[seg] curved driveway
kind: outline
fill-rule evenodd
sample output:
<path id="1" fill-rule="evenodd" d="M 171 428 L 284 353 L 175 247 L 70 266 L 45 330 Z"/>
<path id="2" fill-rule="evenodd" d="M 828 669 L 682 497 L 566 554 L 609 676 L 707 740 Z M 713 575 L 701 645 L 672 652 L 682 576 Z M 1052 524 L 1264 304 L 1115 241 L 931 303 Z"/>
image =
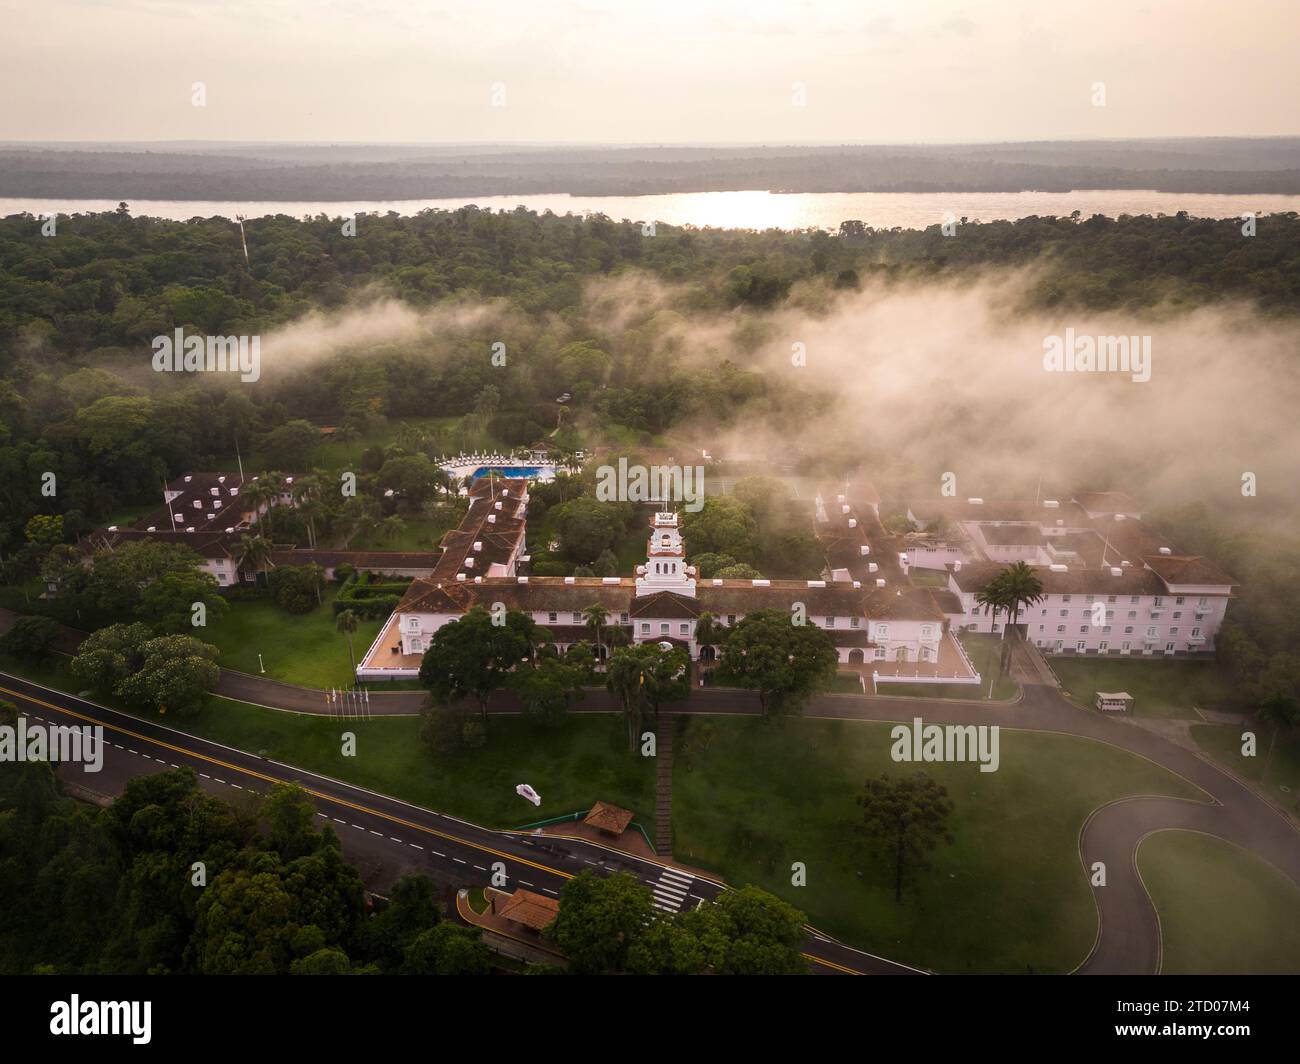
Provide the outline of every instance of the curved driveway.
<path id="1" fill-rule="evenodd" d="M 1166 829 L 1194 830 L 1229 841 L 1260 856 L 1300 885 L 1300 832 L 1293 821 L 1263 797 L 1214 762 L 1122 718 L 1107 716 L 1076 706 L 1045 681 L 1027 645 L 1016 643 L 1014 669 L 1022 683 L 1021 698 L 999 703 L 826 694 L 816 697 L 805 710 L 805 716 L 885 722 L 909 721 L 917 715 L 934 724 L 986 724 L 1031 731 L 1054 732 L 1103 742 L 1145 758 L 1191 782 L 1207 796 L 1201 801 L 1155 796 L 1133 796 L 1100 807 L 1087 819 L 1080 836 L 1081 874 L 1089 876 L 1096 861 L 1106 865 L 1106 886 L 1092 888 L 1100 919 L 1094 948 L 1075 971 L 1087 974 L 1151 974 L 1159 971 L 1161 951 L 1159 920 L 1136 867 L 1137 847 L 1149 833 Z M 322 693 L 224 669 L 217 691 L 224 696 L 276 709 L 323 715 L 340 712 Z M 755 696 L 736 689 L 696 689 L 686 702 L 664 708 L 675 713 L 756 714 Z M 421 691 L 372 693 L 366 710 L 371 716 L 416 715 L 425 698 Z M 582 712 L 613 712 L 619 707 L 604 690 L 590 690 L 574 710 Z M 507 691 L 492 699 L 491 712 L 518 712 L 518 705 Z M 0 609 L 0 633 L 15 617 Z"/>

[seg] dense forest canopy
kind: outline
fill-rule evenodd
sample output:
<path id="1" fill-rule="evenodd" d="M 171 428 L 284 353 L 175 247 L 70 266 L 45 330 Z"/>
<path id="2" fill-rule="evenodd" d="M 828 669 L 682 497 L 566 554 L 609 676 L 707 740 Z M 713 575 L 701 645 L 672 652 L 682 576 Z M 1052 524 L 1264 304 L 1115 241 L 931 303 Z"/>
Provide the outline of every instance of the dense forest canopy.
<path id="1" fill-rule="evenodd" d="M 516 194 L 631 195 L 764 189 L 792 192 L 996 192 L 1136 189 L 1204 193 L 1300 194 L 1300 138 L 1206 138 L 953 145 L 917 145 L 554 147 L 441 147 L 422 145 L 295 145 L 199 144 L 10 146 L 0 149 L 0 196 L 279 200 L 409 199 Z"/>
<path id="2" fill-rule="evenodd" d="M 246 221 L 247 262 L 238 224 L 220 217 L 176 222 L 133 216 L 125 203 L 118 211 L 61 217 L 52 236 L 29 214 L 0 219 L 0 566 L 11 584 L 34 578 L 32 517 L 62 515 L 62 541 L 73 543 L 129 505 L 156 500 L 161 482 L 191 469 L 232 468 L 237 448 L 259 457 L 255 470 L 307 473 L 319 466 L 320 428 L 331 427 L 337 440 L 375 441 L 347 460 L 375 496 L 397 487 L 409 509 L 357 500 L 322 516 L 346 543 L 365 523 L 413 516 L 411 506 L 437 483 L 429 460 L 461 446 L 526 447 L 543 439 L 570 452 L 595 440 L 633 447 L 659 441 L 684 426 L 707 424 L 714 439 L 730 427 L 762 424 L 792 461 L 817 414 L 832 409 L 837 395 L 812 378 L 779 377 L 752 356 L 770 338 L 770 319 L 792 307 L 814 319 L 842 295 L 1025 268 L 1025 283 L 1014 295 L 1025 312 L 1156 314 L 1232 300 L 1261 309 L 1260 321 L 1292 322 L 1300 302 L 1300 217 L 1267 215 L 1249 240 L 1237 220 L 1161 217 L 1025 218 L 1015 222 L 962 223 L 953 237 L 938 229 L 880 231 L 849 221 L 836 233 L 658 228 L 651 237 L 635 222 L 513 211 L 460 210 L 361 216 L 351 237 L 338 219 L 270 217 Z M 152 373 L 151 339 L 178 329 L 197 335 L 268 335 L 263 379 L 253 387 L 213 374 Z M 771 551 L 717 550 L 719 563 L 775 568 Z M 585 564 L 611 565 L 618 529 Z M 508 373 L 490 358 L 498 341 L 508 353 Z M 352 331 L 331 331 L 330 314 L 344 315 Z M 285 539 L 307 541 L 308 529 L 285 526 Z M 46 473 L 56 474 L 57 494 L 39 490 Z M 964 423 L 969 415 L 954 406 L 946 422 Z M 562 514 L 552 530 L 564 541 Z"/>

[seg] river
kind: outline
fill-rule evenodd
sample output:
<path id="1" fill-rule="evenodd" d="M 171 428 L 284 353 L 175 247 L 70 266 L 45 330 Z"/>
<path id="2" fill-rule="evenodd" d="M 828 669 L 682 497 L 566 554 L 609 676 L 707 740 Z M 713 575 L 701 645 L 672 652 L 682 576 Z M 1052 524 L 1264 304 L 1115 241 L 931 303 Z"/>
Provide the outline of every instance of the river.
<path id="1" fill-rule="evenodd" d="M 836 229 L 845 219 L 858 219 L 874 228 L 921 228 L 942 223 L 947 217 L 986 221 L 1045 215 L 1067 216 L 1077 209 L 1082 215 L 1171 214 L 1184 210 L 1198 217 L 1229 218 L 1250 211 L 1258 215 L 1283 211 L 1300 211 L 1300 196 L 1168 193 L 1151 190 L 1079 190 L 1068 192 L 962 193 L 825 193 L 779 194 L 762 191 L 705 192 L 625 197 L 556 194 L 385 201 L 209 201 L 129 200 L 131 213 L 177 220 L 216 216 L 249 218 L 278 214 L 300 217 L 324 214 L 333 217 L 390 210 L 406 216 L 427 209 L 455 209 L 471 202 L 484 209 L 509 210 L 521 205 L 543 213 L 602 213 L 616 220 L 655 221 L 665 224 L 752 229 Z M 117 200 L 0 198 L 0 217 L 23 212 L 34 214 L 90 212 L 115 209 Z"/>

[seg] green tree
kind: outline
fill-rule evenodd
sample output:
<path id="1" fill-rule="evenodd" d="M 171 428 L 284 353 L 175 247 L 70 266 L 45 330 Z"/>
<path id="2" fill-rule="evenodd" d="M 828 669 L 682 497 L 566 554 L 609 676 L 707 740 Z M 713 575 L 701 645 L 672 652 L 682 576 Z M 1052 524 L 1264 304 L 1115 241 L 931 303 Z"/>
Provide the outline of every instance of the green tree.
<path id="1" fill-rule="evenodd" d="M 51 618 L 39 616 L 23 616 L 18 618 L 10 629 L 0 637 L 0 653 L 21 662 L 39 664 L 49 659 L 55 651 L 62 634 L 61 626 Z"/>
<path id="2" fill-rule="evenodd" d="M 941 841 L 952 843 L 952 837 L 946 826 L 954 808 L 945 788 L 923 773 L 918 773 L 892 781 L 887 775 L 867 780 L 856 801 L 863 810 L 862 834 L 879 845 L 894 867 L 895 903 L 901 902 L 903 887 L 914 875 L 928 867 L 927 855 Z"/>
<path id="3" fill-rule="evenodd" d="M 561 893 L 557 916 L 542 933 L 569 959 L 571 973 L 585 975 L 615 973 L 626 970 L 629 951 L 651 921 L 654 914 L 651 892 L 631 874 L 622 872 L 601 878 L 588 871 L 583 871 L 566 883 Z"/>
<path id="4" fill-rule="evenodd" d="M 152 624 L 159 632 L 177 633 L 193 629 L 194 604 L 203 603 L 207 623 L 216 623 L 226 614 L 227 604 L 219 593 L 219 584 L 210 573 L 193 569 L 166 573 L 148 585 L 141 594 L 140 619 Z"/>
<path id="5" fill-rule="evenodd" d="M 670 645 L 667 650 L 654 642 L 614 648 L 606 667 L 606 688 L 619 699 L 624 717 L 629 753 L 635 752 L 643 727 L 649 718 L 657 719 L 659 708 L 665 703 L 683 700 L 689 695 L 689 656 L 686 649 Z"/>
<path id="6" fill-rule="evenodd" d="M 418 678 L 440 706 L 448 706 L 470 698 L 479 704 L 482 726 L 486 729 L 487 705 L 493 691 L 505 686 L 514 668 L 530 661 L 534 651 L 544 640 L 543 632 L 529 616 L 517 611 L 507 611 L 499 625 L 482 606 L 476 606 L 458 620 L 444 625 L 438 629 L 423 657 Z"/>
<path id="7" fill-rule="evenodd" d="M 351 676 L 355 677 L 356 671 L 356 664 L 353 643 L 353 637 L 359 626 L 359 621 L 355 612 L 350 609 L 344 609 L 336 616 L 336 631 L 346 636 L 352 668 Z"/>
<path id="8" fill-rule="evenodd" d="M 553 728 L 560 727 L 566 720 L 569 707 L 574 700 L 581 697 L 586 671 L 568 661 L 548 656 L 541 656 L 535 665 L 520 664 L 512 675 L 511 686 L 518 697 L 525 717 Z"/>
<path id="9" fill-rule="evenodd" d="M 720 672 L 726 681 L 757 692 L 763 715 L 767 718 L 799 714 L 813 694 L 831 684 L 837 671 L 838 653 L 829 635 L 813 624 L 794 625 L 792 616 L 779 609 L 761 609 L 748 614 L 725 634 Z"/>

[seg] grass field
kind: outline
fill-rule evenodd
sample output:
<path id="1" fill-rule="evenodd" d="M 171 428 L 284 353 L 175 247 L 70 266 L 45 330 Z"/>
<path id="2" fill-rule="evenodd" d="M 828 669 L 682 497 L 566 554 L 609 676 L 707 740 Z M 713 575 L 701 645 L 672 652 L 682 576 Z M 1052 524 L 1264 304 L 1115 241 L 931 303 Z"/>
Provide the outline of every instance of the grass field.
<path id="1" fill-rule="evenodd" d="M 338 589 L 332 585 L 325 591 L 324 604 L 304 615 L 291 615 L 268 598 L 230 602 L 225 616 L 205 630 L 199 637 L 219 647 L 219 665 L 259 675 L 259 652 L 268 677 L 289 683 L 316 688 L 349 686 L 354 682 L 346 638 L 335 630 L 335 618 L 330 604 Z M 375 620 L 362 620 L 353 636 L 353 644 L 358 663 L 377 635 L 383 622 Z"/>
<path id="2" fill-rule="evenodd" d="M 1078 859 L 1078 832 L 1094 807 L 1122 796 L 1139 793 L 1202 797 L 1190 784 L 1141 759 L 1102 744 L 1064 736 L 1002 731 L 1000 770 L 985 775 L 972 764 L 928 764 L 924 770 L 947 788 L 956 807 L 950 826 L 955 842 L 933 851 L 932 868 L 899 906 L 893 901 L 892 868 L 854 832 L 862 817 L 854 799 L 865 778 L 885 773 L 896 777 L 909 769 L 890 760 L 890 724 L 804 719 L 769 726 L 756 718 L 693 717 L 682 720 L 674 780 L 674 854 L 679 860 L 721 873 L 733 884 L 752 882 L 775 892 L 808 913 L 813 924 L 856 945 L 917 966 L 952 972 L 1060 972 L 1070 970 L 1086 956 L 1096 933 L 1096 911 Z M 807 866 L 807 887 L 791 887 L 791 865 L 798 860 Z"/>
<path id="3" fill-rule="evenodd" d="M 1160 915 L 1164 951 L 1162 972 L 1166 974 L 1300 974 L 1300 888 L 1265 861 L 1225 841 L 1192 832 L 1163 831 L 1147 838 L 1138 849 L 1139 869 Z"/>
<path id="4" fill-rule="evenodd" d="M 1248 779 L 1260 782 L 1267 766 L 1266 788 L 1268 795 L 1300 818 L 1300 735 L 1279 735 L 1269 762 L 1269 749 L 1272 736 L 1269 727 L 1247 722 L 1240 725 L 1193 725 L 1190 730 L 1192 737 L 1203 750 L 1213 758 Z M 1256 751 L 1254 757 L 1243 756 L 1243 732 L 1249 730 L 1256 734 Z"/>
<path id="5" fill-rule="evenodd" d="M 558 731 L 535 726 L 518 716 L 494 717 L 488 723 L 489 744 L 479 750 L 436 760 L 421 740 L 419 717 L 392 717 L 352 722 L 278 711 L 217 697 L 198 715 L 177 720 L 133 711 L 116 700 L 94 697 L 96 701 L 217 742 L 352 783 L 490 827 L 507 828 L 586 809 L 599 798 L 635 811 L 637 821 L 654 834 L 654 760 L 628 754 L 622 719 L 616 715 L 572 715 Z M 80 688 L 61 658 L 42 668 L 3 660 L 3 669 L 58 689 L 78 694 Z M 539 810 L 515 793 L 516 785 L 527 782 L 544 800 Z M 357 739 L 356 756 L 342 756 L 341 732 L 352 731 Z"/>
<path id="6" fill-rule="evenodd" d="M 1076 701 L 1091 708 L 1097 691 L 1126 691 L 1134 696 L 1134 716 L 1197 719 L 1193 706 L 1231 709 L 1234 705 L 1233 684 L 1226 672 L 1217 662 L 1143 658 L 1116 658 L 1053 656 L 1049 662 L 1061 681 L 1064 691 Z"/>

